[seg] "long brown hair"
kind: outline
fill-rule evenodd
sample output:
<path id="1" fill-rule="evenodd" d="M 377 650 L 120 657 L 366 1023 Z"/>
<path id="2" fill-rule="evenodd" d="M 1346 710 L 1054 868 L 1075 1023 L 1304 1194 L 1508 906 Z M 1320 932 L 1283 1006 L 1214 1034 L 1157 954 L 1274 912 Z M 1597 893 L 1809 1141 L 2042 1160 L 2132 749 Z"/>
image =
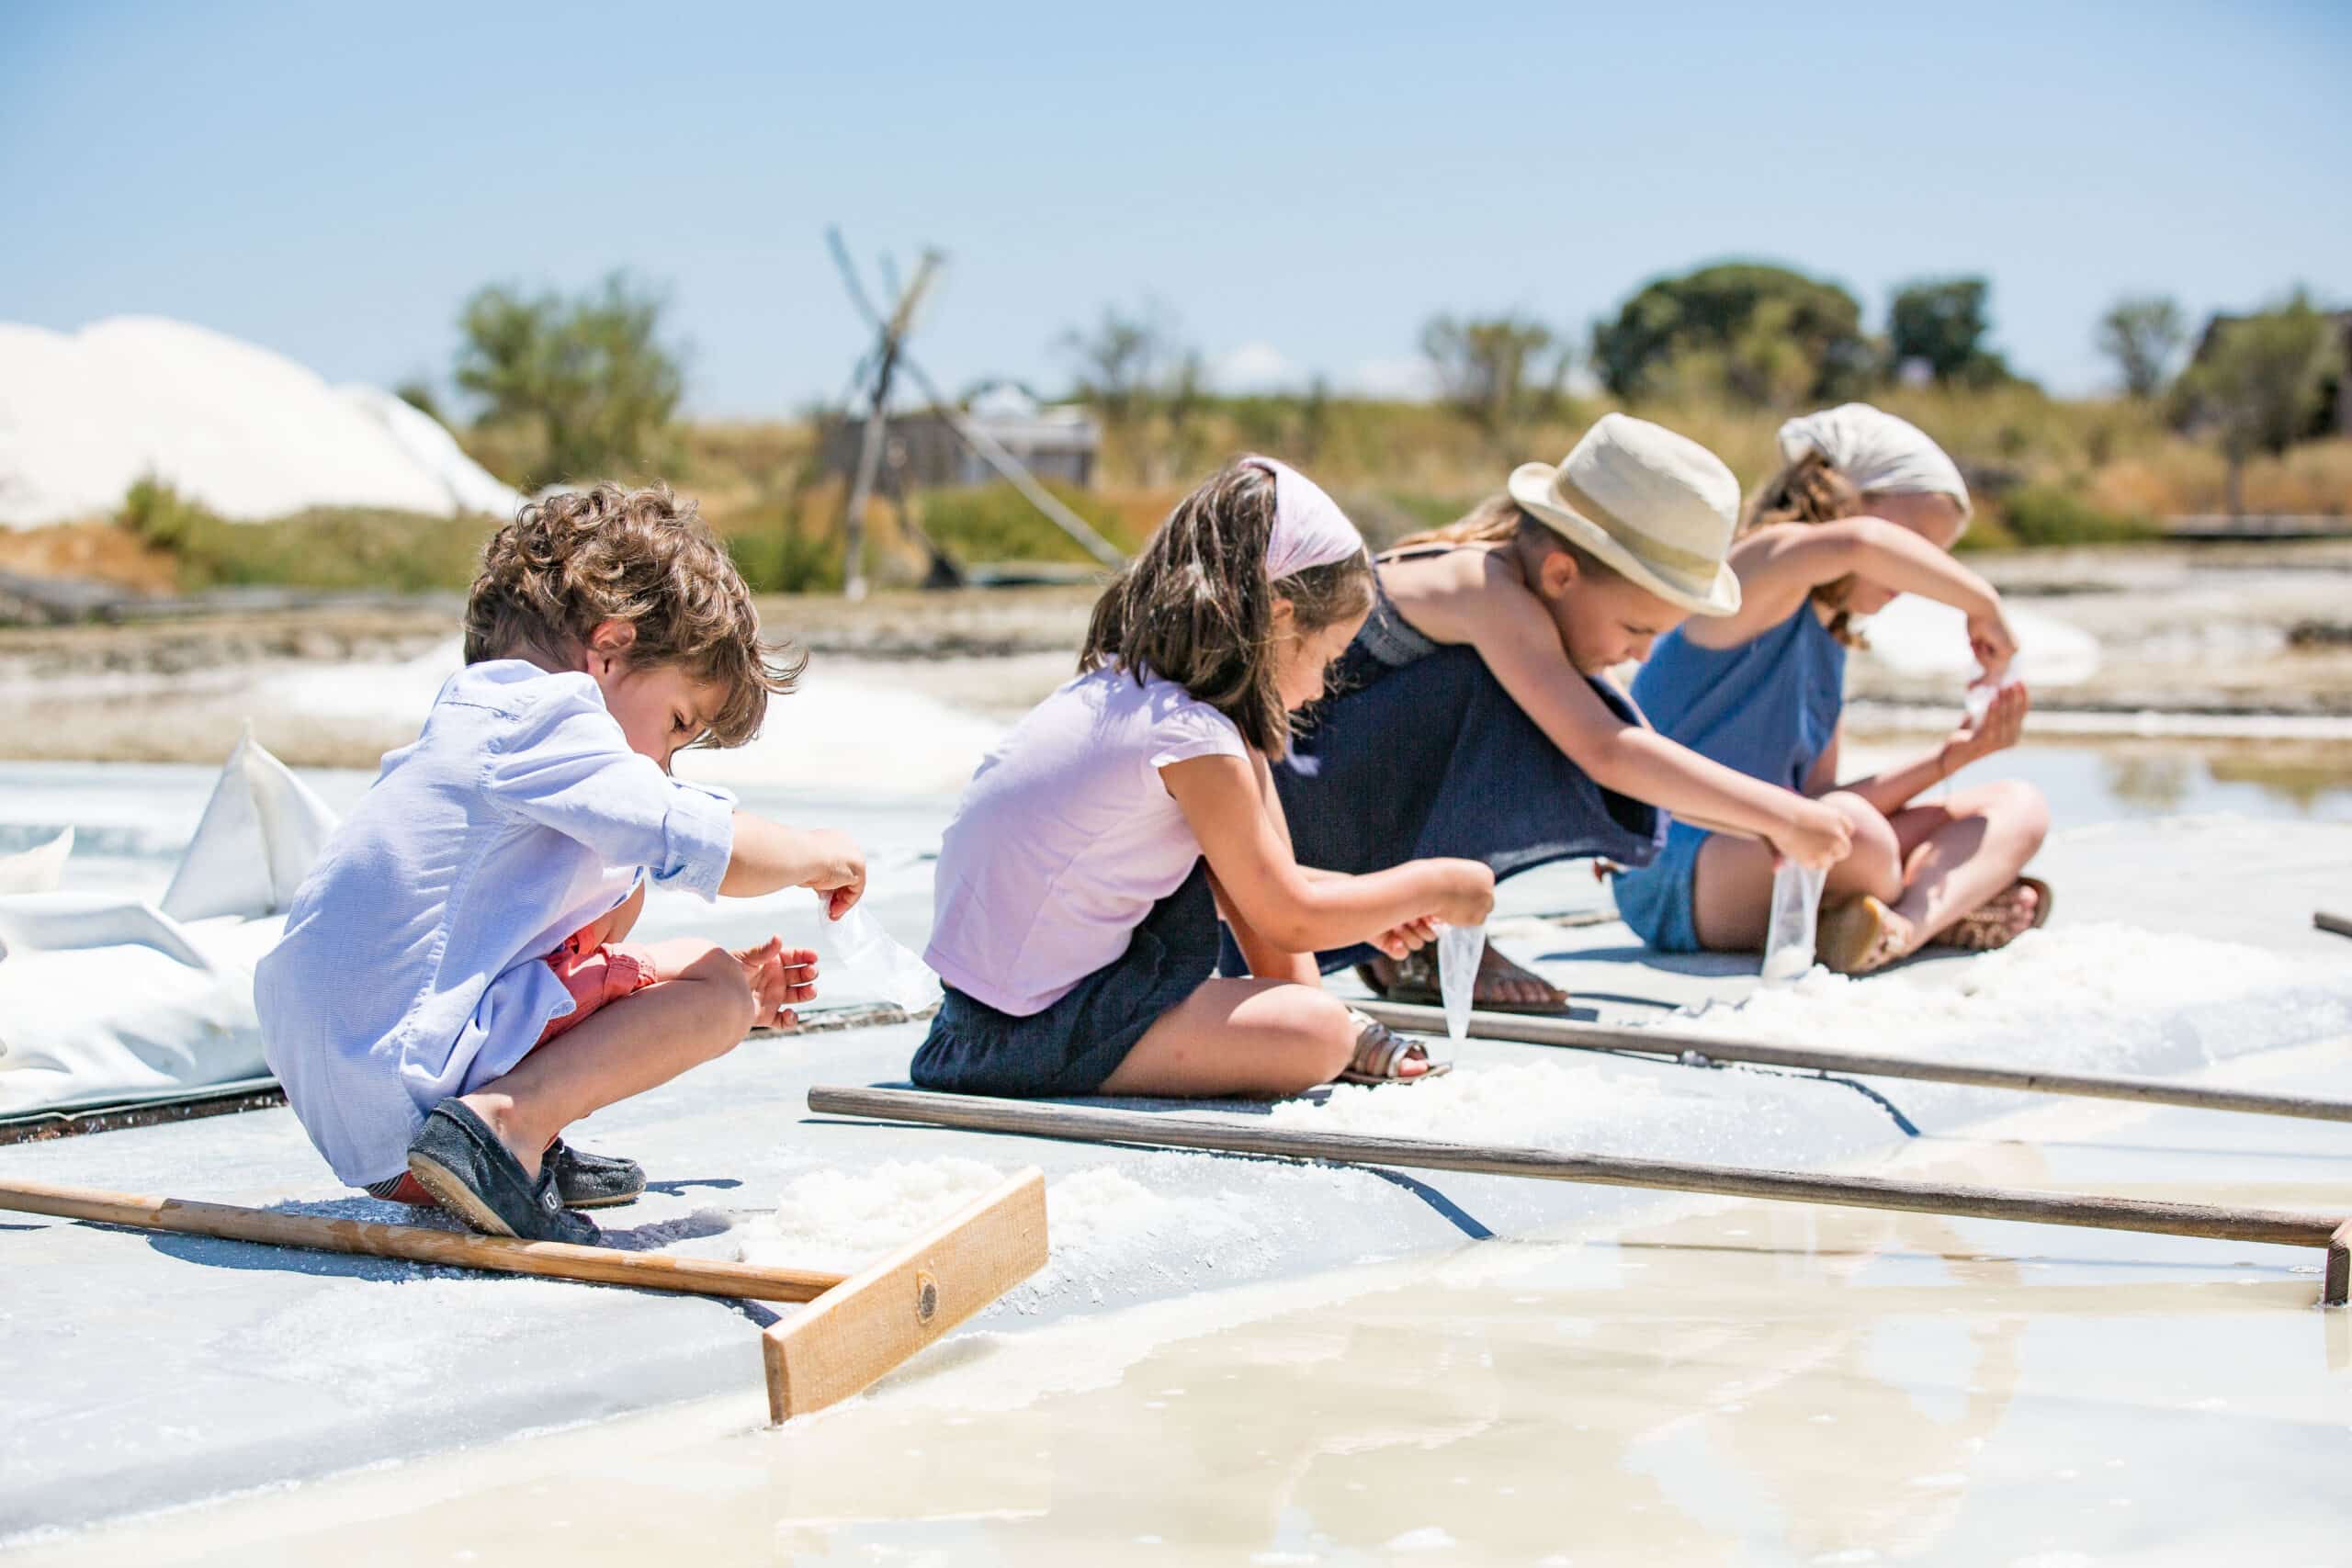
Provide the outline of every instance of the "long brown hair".
<path id="1" fill-rule="evenodd" d="M 1464 545 L 1481 543 L 1506 543 L 1513 546 L 1526 566 L 1538 565 L 1546 552 L 1566 553 L 1577 565 L 1580 578 L 1588 576 L 1605 581 L 1623 575 L 1521 506 L 1508 492 L 1498 492 L 1483 500 L 1468 513 L 1450 525 L 1406 536 L 1389 548 L 1395 550 L 1423 544 Z M 1526 575 L 1532 583 L 1535 575 L 1531 570 Z"/>
<path id="2" fill-rule="evenodd" d="M 1748 498 L 1736 536 L 1742 538 L 1760 528 L 1781 524 L 1821 524 L 1863 514 L 1867 509 L 1860 491 L 1817 449 L 1811 449 L 1783 468 Z M 1834 611 L 1826 627 L 1835 639 L 1849 648 L 1867 648 L 1867 639 L 1853 626 L 1846 604 L 1855 581 L 1850 575 L 1814 587 L 1809 597 Z"/>
<path id="3" fill-rule="evenodd" d="M 1365 612 L 1372 604 L 1371 566 L 1361 554 L 1269 581 L 1264 566 L 1275 513 L 1274 476 L 1261 465 L 1238 459 L 1223 468 L 1182 501 L 1097 600 L 1079 661 L 1081 672 L 1111 665 L 1141 681 L 1144 670 L 1172 682 L 1232 720 L 1248 744 L 1272 759 L 1284 755 L 1292 728 L 1276 684 L 1272 606 L 1278 597 L 1293 604 L 1295 631 L 1305 636 Z"/>

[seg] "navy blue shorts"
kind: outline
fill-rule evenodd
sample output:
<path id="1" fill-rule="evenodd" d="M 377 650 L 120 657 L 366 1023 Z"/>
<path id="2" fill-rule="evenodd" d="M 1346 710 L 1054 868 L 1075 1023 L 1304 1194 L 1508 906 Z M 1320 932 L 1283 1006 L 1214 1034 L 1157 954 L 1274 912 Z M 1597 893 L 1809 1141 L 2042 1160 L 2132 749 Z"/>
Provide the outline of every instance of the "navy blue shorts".
<path id="1" fill-rule="evenodd" d="M 928 1035 L 911 1061 L 910 1078 L 922 1089 L 1003 1097 L 1063 1097 L 1093 1095 L 1153 1023 L 1189 998 L 1216 971 L 1220 925 L 1204 860 L 1177 889 L 1154 906 L 1136 930 L 1125 953 L 1039 1013 L 1012 1016 L 949 987 Z"/>

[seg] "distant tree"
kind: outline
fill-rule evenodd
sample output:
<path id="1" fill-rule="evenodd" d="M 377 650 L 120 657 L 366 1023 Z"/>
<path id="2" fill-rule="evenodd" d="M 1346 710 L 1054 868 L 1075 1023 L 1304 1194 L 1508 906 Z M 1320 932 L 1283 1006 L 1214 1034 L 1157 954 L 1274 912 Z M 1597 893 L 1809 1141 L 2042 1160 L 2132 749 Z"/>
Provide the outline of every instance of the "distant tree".
<path id="1" fill-rule="evenodd" d="M 1861 327 L 1860 303 L 1843 288 L 1781 266 L 1754 263 L 1727 263 L 1706 266 L 1682 276 L 1655 279 L 1626 300 L 1614 320 L 1597 322 L 1592 333 L 1592 367 L 1608 389 L 1621 399 L 1636 401 L 1670 385 L 1679 390 L 1715 390 L 1736 401 L 1770 406 L 1803 400 L 1826 401 L 1860 393 L 1871 378 L 1873 353 Z"/>
<path id="2" fill-rule="evenodd" d="M 1893 297 L 1888 331 L 1890 358 L 1897 372 L 1913 364 L 1923 366 L 1937 383 L 1981 387 L 2013 379 L 2003 357 L 1984 346 L 1991 326 L 1988 316 L 1989 285 L 1983 277 L 1956 277 L 1915 282 L 1899 288 Z"/>
<path id="3" fill-rule="evenodd" d="M 2316 310 L 2305 291 L 2298 289 L 2282 305 L 2262 313 L 2217 323 L 2177 387 L 2185 423 L 2215 431 L 2229 464 L 2228 504 L 2233 516 L 2243 513 L 2243 467 L 2257 454 L 2282 455 L 2292 444 L 2314 435 L 2328 388 L 2343 372 L 2341 338 L 2327 316 Z"/>
<path id="4" fill-rule="evenodd" d="M 1074 367 L 1078 397 L 1096 409 L 1109 423 L 1131 424 L 1149 412 L 1174 364 L 1180 367 L 1183 356 L 1174 342 L 1175 333 L 1165 310 L 1150 300 L 1132 315 L 1107 304 L 1092 329 L 1068 329 L 1057 344 Z"/>
<path id="5" fill-rule="evenodd" d="M 2177 302 L 2165 296 L 2120 298 L 2100 319 L 2096 336 L 2098 349 L 2115 361 L 2128 393 L 2134 398 L 2151 399 L 2163 390 L 2170 373 L 2170 366 L 2188 336 L 2186 321 Z"/>
<path id="6" fill-rule="evenodd" d="M 1443 400 L 1491 434 L 1502 434 L 1555 397 L 1568 369 L 1568 352 L 1547 325 L 1516 313 L 1488 318 L 1458 319 L 1450 315 L 1434 316 L 1423 327 L 1420 347 L 1433 367 Z"/>
<path id="7" fill-rule="evenodd" d="M 460 320 L 463 339 L 454 378 L 458 387 L 483 400 L 478 425 L 517 423 L 537 426 L 542 437 L 540 457 L 521 478 L 529 489 L 557 480 L 646 470 L 661 460 L 684 387 L 680 352 L 661 339 L 664 298 L 616 272 L 598 288 L 569 299 L 550 291 L 529 297 L 506 284 L 485 287 L 467 300 Z"/>

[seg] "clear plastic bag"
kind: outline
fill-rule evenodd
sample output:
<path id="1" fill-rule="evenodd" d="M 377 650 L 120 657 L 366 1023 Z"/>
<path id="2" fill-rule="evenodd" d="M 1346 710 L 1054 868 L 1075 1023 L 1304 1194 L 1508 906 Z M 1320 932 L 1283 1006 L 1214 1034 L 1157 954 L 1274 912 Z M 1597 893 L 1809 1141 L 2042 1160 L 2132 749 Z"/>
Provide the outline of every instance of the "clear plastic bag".
<path id="1" fill-rule="evenodd" d="M 1441 926 L 1438 930 L 1440 991 L 1449 1040 L 1458 1049 L 1465 1037 L 1475 995 L 1475 983 L 1486 942 L 1484 924 L 1476 927 Z"/>
<path id="2" fill-rule="evenodd" d="M 1761 978 L 1770 985 L 1795 979 L 1808 972 L 1815 963 L 1817 919 L 1826 870 L 1803 867 L 1793 861 L 1784 861 L 1775 872 Z"/>
<path id="3" fill-rule="evenodd" d="M 820 953 L 820 975 L 837 979 L 851 978 L 874 990 L 883 999 L 912 1015 L 938 1004 L 944 995 L 940 983 L 920 956 L 892 939 L 861 905 L 854 906 L 837 921 L 825 919 L 820 908 L 828 895 L 820 892 L 820 911 L 818 938 Z"/>
<path id="4" fill-rule="evenodd" d="M 1980 725 L 1999 693 L 2020 683 L 2018 676 L 2012 671 L 1997 682 L 1979 680 L 1968 688 L 1964 700 L 1965 712 L 1971 728 Z"/>

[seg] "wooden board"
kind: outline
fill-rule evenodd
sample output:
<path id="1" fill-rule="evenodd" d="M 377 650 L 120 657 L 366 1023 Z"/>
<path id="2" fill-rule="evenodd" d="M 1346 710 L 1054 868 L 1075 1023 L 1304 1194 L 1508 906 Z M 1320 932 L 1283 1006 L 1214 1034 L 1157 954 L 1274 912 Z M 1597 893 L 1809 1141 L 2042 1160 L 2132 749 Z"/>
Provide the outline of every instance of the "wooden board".
<path id="1" fill-rule="evenodd" d="M 2352 1220 L 2342 1214 L 2212 1205 L 1655 1159 L 1521 1146 L 1461 1145 L 1433 1140 L 1250 1124 L 1246 1122 L 898 1089 L 815 1086 L 807 1094 L 811 1111 L 1089 1143 L 1194 1149 L 1351 1164 L 1434 1169 L 2260 1243 L 2329 1247 L 2332 1264 L 2352 1243 Z"/>
<path id="2" fill-rule="evenodd" d="M 842 1282 L 839 1274 L 571 1244 L 485 1235 L 409 1224 L 390 1224 L 20 1181 L 0 1181 L 0 1209 L 275 1246 L 378 1257 L 413 1262 L 717 1296 L 796 1303 L 814 1300 Z"/>
<path id="3" fill-rule="evenodd" d="M 1467 1032 L 1476 1038 L 1575 1049 L 1653 1055 L 1668 1059 L 1703 1058 L 1703 1065 L 1737 1062 L 1860 1076 L 1902 1078 L 2352 1123 L 2352 1101 L 2153 1078 L 2062 1072 L 1946 1058 L 1917 1057 L 1676 1032 L 1662 1029 L 1589 1023 L 1564 1018 L 1473 1011 Z M 1445 1027 L 1441 1009 L 1368 1000 L 1352 1005 L 1392 1028 L 1434 1034 Z"/>
<path id="4" fill-rule="evenodd" d="M 2343 1306 L 2352 1303 L 2352 1219 L 2347 1219 L 2334 1234 L 2329 1244 L 2324 1276 L 2322 1305 Z"/>
<path id="5" fill-rule="evenodd" d="M 2313 924 L 2317 929 L 2346 936 L 2352 936 L 2352 917 L 2320 909 L 2313 914 Z"/>
<path id="6" fill-rule="evenodd" d="M 763 1353 L 772 1421 L 778 1422 L 822 1408 L 857 1393 L 1042 1268 L 1049 1255 L 1043 1172 L 1030 1167 L 925 1235 L 820 1296 L 807 1309 L 764 1330 Z"/>

